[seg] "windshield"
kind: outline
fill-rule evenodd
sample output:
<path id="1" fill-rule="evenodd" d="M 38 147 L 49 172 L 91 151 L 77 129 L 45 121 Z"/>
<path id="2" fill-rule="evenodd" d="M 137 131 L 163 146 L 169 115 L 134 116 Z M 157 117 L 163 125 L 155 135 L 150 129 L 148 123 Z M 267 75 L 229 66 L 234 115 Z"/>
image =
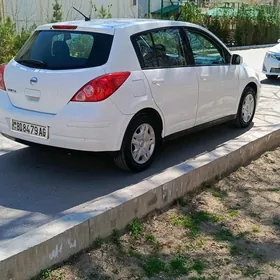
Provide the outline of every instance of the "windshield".
<path id="1" fill-rule="evenodd" d="M 15 61 L 26 66 L 34 68 L 54 70 L 74 69 L 94 67 L 100 66 L 105 64 L 109 57 L 114 36 L 105 34 L 74 31 L 62 31 L 64 30 L 54 31 L 48 30 L 46 31 L 38 31 L 34 33 L 19 52 L 15 58 Z"/>

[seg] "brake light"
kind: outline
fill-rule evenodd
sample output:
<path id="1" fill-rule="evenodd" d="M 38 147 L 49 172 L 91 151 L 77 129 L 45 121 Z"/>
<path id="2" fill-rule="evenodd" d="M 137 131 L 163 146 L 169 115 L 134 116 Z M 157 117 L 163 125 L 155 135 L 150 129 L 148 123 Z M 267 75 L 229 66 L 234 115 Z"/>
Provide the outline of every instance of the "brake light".
<path id="1" fill-rule="evenodd" d="M 80 102 L 98 102 L 106 99 L 119 89 L 128 78 L 130 76 L 130 72 L 119 72 L 117 73 L 113 73 L 104 75 L 97 78 L 91 81 L 81 88 L 74 96 L 71 101 Z"/>
<path id="2" fill-rule="evenodd" d="M 0 89 L 5 90 L 6 90 L 5 84 L 4 81 L 4 71 L 6 67 L 6 65 L 0 65 Z"/>
<path id="3" fill-rule="evenodd" d="M 77 29 L 77 26 L 69 25 L 53 25 L 52 28 L 58 30 L 56 29 L 61 30 L 59 29 L 73 30 Z"/>

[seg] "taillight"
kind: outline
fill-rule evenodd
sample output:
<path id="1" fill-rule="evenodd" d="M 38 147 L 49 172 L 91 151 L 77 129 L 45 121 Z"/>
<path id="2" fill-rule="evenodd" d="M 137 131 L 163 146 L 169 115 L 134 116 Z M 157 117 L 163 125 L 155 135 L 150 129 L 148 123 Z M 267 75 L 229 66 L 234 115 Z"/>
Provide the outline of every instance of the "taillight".
<path id="1" fill-rule="evenodd" d="M 130 76 L 130 72 L 120 72 L 116 73 L 113 73 L 98 77 L 88 83 L 79 90 L 74 96 L 71 100 L 71 101 L 80 102 L 98 102 L 104 100 L 110 96 L 119 89 L 128 78 Z"/>
<path id="2" fill-rule="evenodd" d="M 77 26 L 69 25 L 54 25 L 53 24 L 52 29 L 60 30 L 62 29 L 69 30 L 73 30 L 77 29 Z"/>
<path id="3" fill-rule="evenodd" d="M 5 84 L 4 81 L 4 71 L 6 67 L 6 65 L 0 65 L 0 89 L 5 90 L 6 90 Z"/>

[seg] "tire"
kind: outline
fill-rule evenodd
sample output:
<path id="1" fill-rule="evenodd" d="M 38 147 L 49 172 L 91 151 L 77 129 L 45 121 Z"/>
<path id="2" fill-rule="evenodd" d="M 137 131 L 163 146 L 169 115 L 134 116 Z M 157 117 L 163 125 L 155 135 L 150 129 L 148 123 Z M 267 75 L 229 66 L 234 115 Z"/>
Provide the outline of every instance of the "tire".
<path id="1" fill-rule="evenodd" d="M 234 121 L 234 124 L 239 128 L 246 128 L 250 126 L 254 117 L 256 108 L 256 92 L 253 88 L 249 87 L 246 87 L 243 92 L 240 102 L 237 115 Z M 243 106 L 246 106 L 245 102 L 249 102 L 246 104 L 248 104 L 253 101 L 252 107 L 247 107 L 247 111 Z"/>
<path id="2" fill-rule="evenodd" d="M 267 79 L 272 80 L 277 80 L 278 78 L 278 76 L 276 75 L 266 75 Z"/>
<path id="3" fill-rule="evenodd" d="M 145 114 L 140 114 L 133 119 L 129 125 L 125 134 L 122 145 L 121 149 L 113 158 L 116 165 L 121 169 L 126 171 L 139 172 L 143 171 L 149 167 L 152 163 L 154 159 L 160 143 L 161 137 L 161 131 L 159 123 L 153 118 Z M 145 153 L 145 156 L 141 156 L 138 161 L 132 156 L 137 154 L 137 149 L 139 150 L 138 154 Z M 148 131 L 146 135 L 148 140 L 150 138 L 149 142 L 141 138 L 143 131 Z M 153 137 L 154 134 L 154 144 L 148 144 Z M 136 149 L 136 145 L 132 143 L 133 138 L 136 143 L 138 147 Z M 137 134 L 137 140 L 135 137 Z M 147 155 L 150 155 L 149 159 Z M 133 154 L 133 150 L 135 151 Z"/>

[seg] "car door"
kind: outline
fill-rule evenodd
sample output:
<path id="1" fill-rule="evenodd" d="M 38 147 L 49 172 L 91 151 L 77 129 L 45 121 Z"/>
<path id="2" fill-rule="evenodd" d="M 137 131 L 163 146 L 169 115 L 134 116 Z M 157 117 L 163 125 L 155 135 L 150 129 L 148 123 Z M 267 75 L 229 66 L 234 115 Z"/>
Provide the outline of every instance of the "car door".
<path id="1" fill-rule="evenodd" d="M 199 92 L 198 107 L 196 125 L 198 125 L 231 115 L 236 114 L 236 103 L 238 102 L 239 84 L 239 73 L 240 69 L 238 65 L 230 65 L 231 55 L 215 38 L 208 33 L 198 28 L 185 28 L 193 57 L 193 61 L 199 82 Z"/>
<path id="2" fill-rule="evenodd" d="M 198 98 L 198 84 L 197 75 L 194 69 L 190 67 L 190 63 L 185 54 L 185 50 L 182 38 L 183 30 L 179 28 L 168 27 L 150 31 L 136 35 L 135 40 L 137 46 L 143 71 L 149 83 L 154 101 L 163 114 L 165 121 L 165 136 L 184 130 L 193 126 L 195 122 Z"/>

